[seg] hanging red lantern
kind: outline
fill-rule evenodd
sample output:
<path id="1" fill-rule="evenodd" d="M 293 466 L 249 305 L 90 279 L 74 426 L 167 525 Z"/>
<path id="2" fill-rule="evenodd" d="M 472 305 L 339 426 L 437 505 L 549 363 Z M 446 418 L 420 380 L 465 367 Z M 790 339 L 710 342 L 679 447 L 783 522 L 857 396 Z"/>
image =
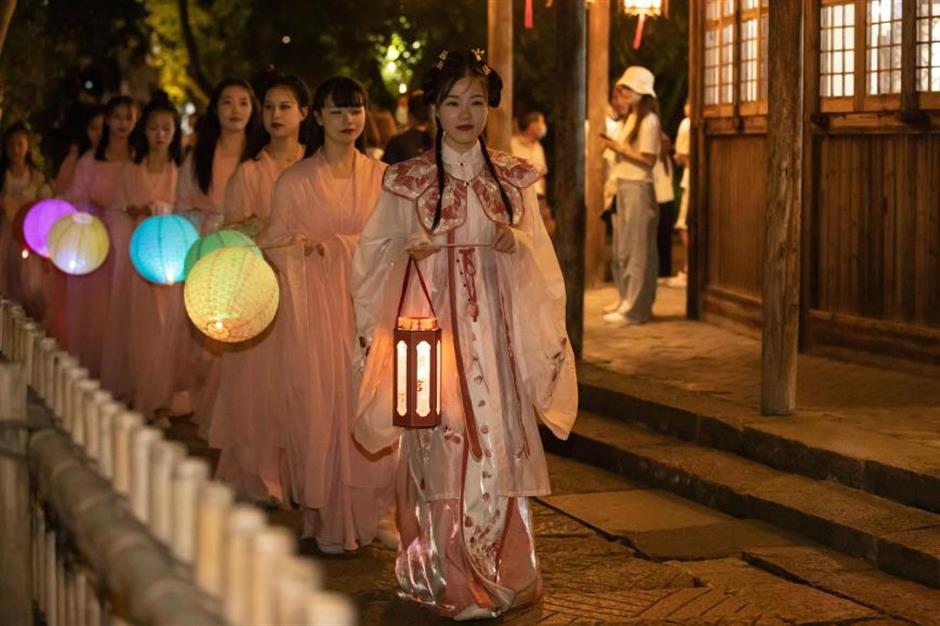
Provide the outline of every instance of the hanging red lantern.
<path id="1" fill-rule="evenodd" d="M 406 428 L 428 428 L 441 425 L 441 330 L 423 277 L 414 258 L 410 256 L 406 270 L 396 318 L 397 322 L 394 332 L 394 346 L 395 366 L 393 370 L 393 425 Z M 403 316 L 402 311 L 409 285 L 413 266 L 431 311 L 431 316 Z"/>
<path id="2" fill-rule="evenodd" d="M 624 11 L 627 15 L 638 16 L 638 22 L 633 45 L 633 49 L 638 49 L 641 45 L 644 26 L 647 17 L 658 17 L 664 15 L 668 15 L 668 0 L 623 0 Z"/>

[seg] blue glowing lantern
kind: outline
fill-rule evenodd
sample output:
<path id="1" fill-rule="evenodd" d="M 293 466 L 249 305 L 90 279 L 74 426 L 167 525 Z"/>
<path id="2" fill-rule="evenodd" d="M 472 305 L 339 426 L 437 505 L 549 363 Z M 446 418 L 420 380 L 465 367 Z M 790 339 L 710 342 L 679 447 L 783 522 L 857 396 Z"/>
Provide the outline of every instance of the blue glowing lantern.
<path id="1" fill-rule="evenodd" d="M 151 282 L 166 285 L 173 284 L 183 280 L 186 255 L 191 246 L 199 239 L 198 233 L 190 221 L 180 215 L 160 215 L 147 218 L 137 226 L 132 235 L 129 248 L 130 256 L 133 266 L 142 277 Z"/>

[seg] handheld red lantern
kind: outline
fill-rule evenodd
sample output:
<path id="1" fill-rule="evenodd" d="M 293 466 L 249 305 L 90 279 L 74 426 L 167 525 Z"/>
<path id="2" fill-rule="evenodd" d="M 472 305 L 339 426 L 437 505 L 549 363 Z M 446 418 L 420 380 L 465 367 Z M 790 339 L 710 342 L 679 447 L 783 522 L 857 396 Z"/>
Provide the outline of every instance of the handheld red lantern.
<path id="1" fill-rule="evenodd" d="M 395 363 L 393 378 L 393 425 L 406 428 L 428 428 L 441 425 L 441 330 L 425 282 L 415 259 L 409 256 L 397 312 L 397 320 L 394 332 L 394 349 Z M 420 285 L 431 310 L 431 316 L 403 316 L 402 312 L 410 281 L 412 267 L 416 272 Z"/>

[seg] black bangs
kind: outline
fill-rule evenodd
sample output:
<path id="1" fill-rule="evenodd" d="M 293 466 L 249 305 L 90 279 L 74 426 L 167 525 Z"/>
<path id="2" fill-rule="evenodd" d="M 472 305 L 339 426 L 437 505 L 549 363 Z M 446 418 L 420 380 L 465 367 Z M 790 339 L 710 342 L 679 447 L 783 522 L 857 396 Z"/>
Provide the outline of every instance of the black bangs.
<path id="1" fill-rule="evenodd" d="M 325 107 L 327 98 L 331 100 L 334 107 L 365 107 L 367 103 L 367 93 L 361 84 L 351 78 L 340 76 L 329 79 L 318 87 L 314 100 L 314 109 L 319 111 Z"/>

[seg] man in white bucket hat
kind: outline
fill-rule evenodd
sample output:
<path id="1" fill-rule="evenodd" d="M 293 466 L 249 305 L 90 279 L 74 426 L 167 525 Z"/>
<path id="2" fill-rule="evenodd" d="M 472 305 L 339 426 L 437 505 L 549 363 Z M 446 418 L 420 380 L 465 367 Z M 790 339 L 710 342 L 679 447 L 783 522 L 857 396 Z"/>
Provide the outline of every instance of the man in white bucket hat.
<path id="1" fill-rule="evenodd" d="M 659 213 L 653 186 L 653 169 L 660 154 L 661 127 L 654 86 L 655 78 L 647 68 L 631 65 L 616 83 L 616 88 L 629 104 L 629 112 L 616 138 L 602 136 L 607 146 L 615 155 L 609 178 L 616 186 L 617 211 L 613 218 L 612 271 L 619 298 L 604 310 L 604 320 L 610 323 L 629 324 L 645 323 L 651 318 L 658 273 L 658 257 L 656 242 Z"/>

